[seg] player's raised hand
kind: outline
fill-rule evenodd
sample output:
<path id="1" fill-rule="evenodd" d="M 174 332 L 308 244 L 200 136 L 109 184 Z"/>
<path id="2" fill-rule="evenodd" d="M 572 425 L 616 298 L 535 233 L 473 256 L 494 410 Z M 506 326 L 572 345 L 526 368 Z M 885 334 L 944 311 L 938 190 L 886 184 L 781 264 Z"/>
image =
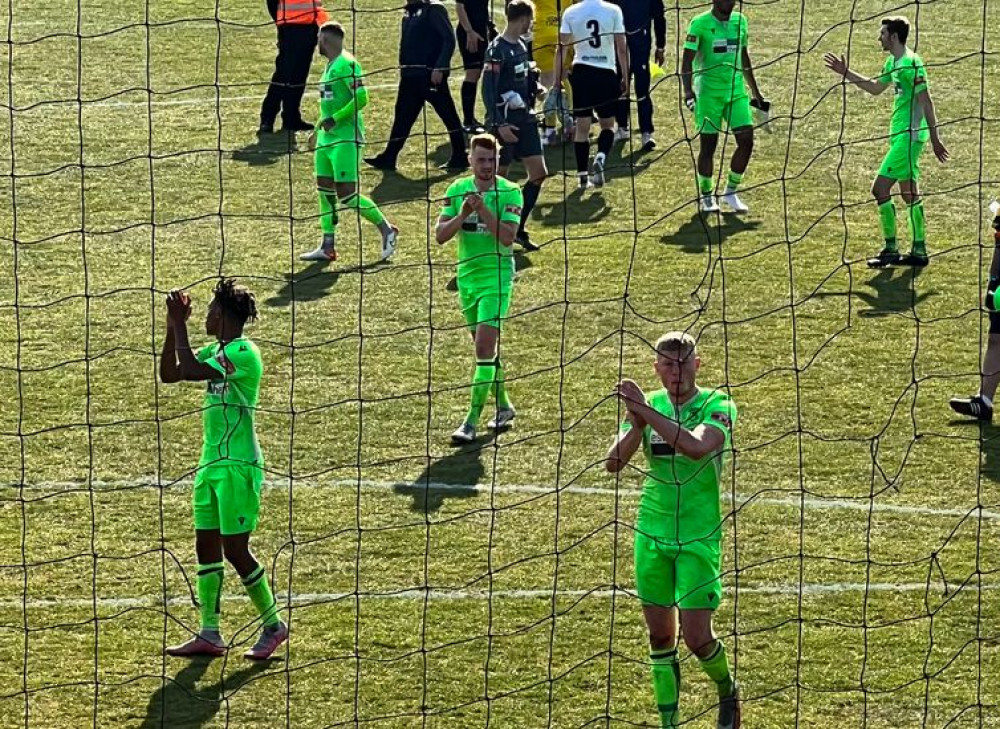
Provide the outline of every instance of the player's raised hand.
<path id="1" fill-rule="evenodd" d="M 623 379 L 617 385 L 615 389 L 615 394 L 625 405 L 630 411 L 637 406 L 646 405 L 646 399 L 644 393 L 637 383 L 629 379 Z"/>
<path id="2" fill-rule="evenodd" d="M 166 301 L 169 321 L 182 322 L 187 320 L 191 313 L 191 302 L 190 298 L 184 291 L 178 290 L 172 290 L 167 296 Z"/>
<path id="3" fill-rule="evenodd" d="M 824 56 L 824 62 L 827 68 L 841 76 L 845 76 L 848 69 L 846 59 L 843 55 L 839 56 L 832 53 L 826 53 Z"/>
<path id="4" fill-rule="evenodd" d="M 479 195 L 475 193 L 470 193 L 464 197 L 460 213 L 463 218 L 467 218 L 478 211 L 481 206 L 482 201 Z"/>

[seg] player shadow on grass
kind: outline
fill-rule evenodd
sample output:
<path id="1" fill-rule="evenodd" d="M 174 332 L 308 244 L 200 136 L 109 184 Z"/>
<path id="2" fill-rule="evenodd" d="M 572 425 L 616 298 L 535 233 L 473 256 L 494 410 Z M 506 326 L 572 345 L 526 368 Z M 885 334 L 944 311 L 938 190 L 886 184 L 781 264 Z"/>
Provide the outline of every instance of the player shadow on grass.
<path id="1" fill-rule="evenodd" d="M 282 307 L 288 306 L 293 300 L 297 303 L 315 301 L 327 296 L 332 288 L 343 275 L 373 271 L 390 266 L 388 262 L 380 261 L 340 268 L 333 268 L 331 263 L 322 261 L 312 263 L 297 273 L 285 275 L 286 282 L 278 292 L 264 303 L 269 306 Z"/>
<path id="2" fill-rule="evenodd" d="M 255 662 L 210 684 L 197 685 L 214 660 L 208 657 L 199 657 L 192 660 L 173 677 L 167 676 L 164 684 L 151 695 L 141 729 L 159 729 L 163 727 L 194 729 L 205 726 L 213 720 L 223 706 L 225 700 L 269 667 L 268 662 Z"/>
<path id="3" fill-rule="evenodd" d="M 231 156 L 234 161 L 246 162 L 250 167 L 271 165 L 277 162 L 286 155 L 299 151 L 295 134 L 277 133 L 260 135 L 255 141 L 239 149 L 233 150 Z"/>
<path id="4" fill-rule="evenodd" d="M 571 225 L 596 223 L 609 215 L 613 211 L 603 195 L 592 190 L 586 193 L 578 188 L 574 188 L 564 196 L 562 200 L 553 204 L 539 202 L 531 218 L 540 219 L 546 227 L 553 228 L 560 232 Z M 586 237 L 588 231 L 567 231 L 567 235 Z"/>
<path id="5" fill-rule="evenodd" d="M 979 437 L 981 454 L 980 469 L 982 476 L 994 482 L 1000 483 L 1000 426 L 967 418 L 954 418 L 949 421 L 948 425 L 969 428 L 973 426 L 979 426 Z"/>
<path id="6" fill-rule="evenodd" d="M 426 514 L 433 513 L 439 510 L 448 498 L 473 498 L 479 493 L 476 487 L 486 470 L 482 460 L 484 452 L 494 442 L 496 435 L 491 430 L 471 444 L 457 449 L 452 453 L 430 463 L 412 483 L 397 483 L 394 487 L 394 492 L 400 495 L 412 497 L 411 511 Z M 488 407 L 483 413 L 489 415 Z"/>
<path id="7" fill-rule="evenodd" d="M 697 211 L 689 221 L 685 222 L 675 233 L 662 236 L 661 243 L 680 247 L 682 252 L 693 254 L 705 253 L 713 245 L 721 245 L 727 238 L 738 233 L 755 230 L 761 225 L 760 221 L 733 214 L 702 213 Z"/>
<path id="8" fill-rule="evenodd" d="M 880 270 L 873 278 L 865 282 L 866 286 L 874 289 L 874 293 L 856 287 L 852 291 L 826 292 L 816 292 L 815 298 L 845 297 L 850 294 L 858 298 L 871 308 L 859 310 L 859 316 L 870 318 L 890 316 L 896 314 L 912 313 L 914 307 L 937 293 L 932 291 L 917 293 L 914 287 L 921 269 L 907 268 L 898 275 L 892 267 Z"/>
<path id="9" fill-rule="evenodd" d="M 369 196 L 382 207 L 388 203 L 418 200 L 428 198 L 431 186 L 442 182 L 453 175 L 447 172 L 438 170 L 432 164 L 429 176 L 413 178 L 406 177 L 397 172 L 383 172 L 380 180 L 373 188 Z M 441 200 L 431 200 L 432 225 L 436 220 L 436 210 L 441 207 Z"/>

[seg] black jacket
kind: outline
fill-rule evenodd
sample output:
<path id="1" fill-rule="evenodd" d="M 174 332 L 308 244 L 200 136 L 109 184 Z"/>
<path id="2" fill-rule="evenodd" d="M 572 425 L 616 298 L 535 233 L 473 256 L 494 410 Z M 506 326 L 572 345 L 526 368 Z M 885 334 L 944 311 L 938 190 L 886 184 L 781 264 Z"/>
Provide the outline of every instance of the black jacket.
<path id="1" fill-rule="evenodd" d="M 446 7 L 436 0 L 417 0 L 406 4 L 404 11 L 399 56 L 400 72 L 402 76 L 425 75 L 436 69 L 448 70 L 450 66 L 456 43 L 455 35 Z"/>
<path id="2" fill-rule="evenodd" d="M 638 34 L 647 34 L 652 23 L 657 48 L 664 48 L 666 41 L 666 28 L 665 9 L 662 0 L 611 0 L 622 9 L 623 13 L 626 32 L 629 37 Z"/>

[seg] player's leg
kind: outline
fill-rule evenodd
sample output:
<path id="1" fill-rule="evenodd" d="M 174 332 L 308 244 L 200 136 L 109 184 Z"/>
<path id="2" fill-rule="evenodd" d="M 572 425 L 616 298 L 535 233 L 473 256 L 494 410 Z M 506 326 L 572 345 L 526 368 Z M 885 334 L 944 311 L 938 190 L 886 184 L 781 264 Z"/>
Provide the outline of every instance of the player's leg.
<path id="1" fill-rule="evenodd" d="M 925 142 L 911 141 L 907 145 L 906 164 L 901 175 L 897 177 L 902 199 L 908 207 L 908 218 L 912 239 L 911 252 L 900 260 L 900 264 L 921 267 L 926 266 L 929 262 L 926 245 L 926 233 L 923 201 L 919 193 L 920 159 Z"/>
<path id="2" fill-rule="evenodd" d="M 319 207 L 319 221 L 323 239 L 317 248 L 299 255 L 301 260 L 318 261 L 333 261 L 337 260 L 336 241 L 336 231 L 338 220 L 333 151 L 335 145 L 325 145 L 314 150 L 314 164 L 317 194 Z"/>
<path id="3" fill-rule="evenodd" d="M 681 631 L 688 649 L 698 658 L 701 668 L 716 684 L 720 701 L 718 725 L 719 729 L 737 729 L 740 725 L 740 705 L 738 687 L 731 671 L 724 644 L 715 635 L 712 623 L 712 617 L 722 598 L 721 568 L 721 551 L 719 542 L 706 540 L 682 545 L 676 561 L 677 591 L 679 598 Z"/>
<path id="4" fill-rule="evenodd" d="M 470 405 L 463 423 L 452 435 L 452 442 L 456 444 L 472 443 L 475 439 L 478 423 L 490 393 L 496 385 L 497 377 L 497 349 L 500 331 L 499 326 L 502 310 L 506 311 L 501 302 L 502 295 L 498 292 L 466 292 L 463 296 L 460 292 L 467 324 L 471 327 L 475 326 L 474 343 L 476 362 L 470 396 Z"/>
<path id="5" fill-rule="evenodd" d="M 468 168 L 469 164 L 463 127 L 453 100 L 447 78 L 437 86 L 430 86 L 427 95 L 427 100 L 443 123 L 448 134 L 451 146 L 451 157 L 441 168 L 451 170 L 464 170 Z"/>
<path id="6" fill-rule="evenodd" d="M 338 177 L 336 187 L 340 205 L 343 209 L 356 210 L 360 216 L 377 227 L 382 237 L 380 260 L 386 260 L 395 253 L 399 231 L 397 227 L 388 221 L 375 202 L 366 196 L 359 193 L 357 189 L 357 175 L 355 171 L 354 180 L 348 180 L 349 172 L 344 175 L 340 175 L 341 165 L 345 170 L 356 169 L 356 163 L 346 159 L 352 154 L 356 156 L 360 155 L 360 145 L 342 145 L 347 149 L 338 157 L 337 170 Z"/>
<path id="7" fill-rule="evenodd" d="M 527 180 L 522 187 L 523 203 L 516 241 L 527 250 L 537 250 L 537 246 L 532 243 L 526 225 L 539 197 L 542 186 L 548 175 L 548 171 L 542 149 L 536 123 L 532 122 L 528 124 L 522 124 L 519 133 L 518 149 L 527 175 Z"/>
<path id="8" fill-rule="evenodd" d="M 475 114 L 478 82 L 481 78 L 487 40 L 480 41 L 476 51 L 469 51 L 468 46 L 468 35 L 464 27 L 459 25 L 456 30 L 457 45 L 463 62 L 464 76 L 460 92 L 463 124 L 466 133 L 473 134 L 480 132 L 482 126 L 476 119 Z"/>
<path id="9" fill-rule="evenodd" d="M 309 74 L 310 67 L 317 43 L 317 29 L 316 25 L 294 24 L 289 27 L 293 38 L 292 45 L 289 81 L 282 105 L 282 125 L 284 130 L 292 132 L 299 131 L 311 131 L 313 126 L 302 119 L 300 106 Z"/>
<path id="10" fill-rule="evenodd" d="M 635 46 L 635 62 L 630 60 L 633 78 L 633 93 L 637 101 L 637 117 L 641 139 L 642 150 L 655 148 L 653 116 L 654 111 L 651 93 L 651 70 L 650 65 L 651 39 L 648 32 L 644 32 L 640 38 L 633 42 Z"/>
<path id="11" fill-rule="evenodd" d="M 652 538 L 637 530 L 634 539 L 633 551 L 637 593 L 642 603 L 643 613 L 649 636 L 652 685 L 662 729 L 673 729 L 679 725 L 680 669 L 677 652 L 677 623 L 675 570 L 673 557 Z"/>
<path id="12" fill-rule="evenodd" d="M 754 132 L 752 110 L 747 96 L 743 95 L 726 104 L 724 115 L 728 128 L 732 130 L 736 144 L 730 164 L 725 191 L 721 200 L 736 214 L 745 214 L 750 210 L 738 196 L 737 191 L 742 181 L 752 155 L 754 144 Z"/>
<path id="13" fill-rule="evenodd" d="M 892 197 L 892 189 L 896 182 L 895 178 L 884 174 L 880 171 L 873 182 L 871 192 L 877 203 L 880 225 L 884 243 L 883 248 L 876 257 L 868 259 L 867 265 L 872 268 L 880 268 L 898 263 L 901 258 L 898 251 L 896 210 Z M 882 166 L 883 171 L 888 169 L 887 162 L 892 155 L 891 150 Z"/>
<path id="14" fill-rule="evenodd" d="M 994 407 L 993 402 L 1000 380 L 1000 312 L 990 311 L 989 316 L 990 324 L 986 350 L 983 356 L 979 393 L 967 398 L 952 398 L 949 403 L 950 407 L 957 413 L 981 421 L 988 422 L 992 421 Z M 991 296 L 992 292 L 988 290 L 987 296 Z"/>
<path id="15" fill-rule="evenodd" d="M 615 140 L 615 131 L 616 115 L 620 93 L 620 80 L 618 74 L 610 71 L 604 71 L 599 75 L 600 81 L 599 97 L 601 101 L 595 108 L 598 117 L 600 130 L 597 141 L 597 150 L 591 172 L 590 180 L 595 187 L 602 187 L 605 182 L 605 168 Z"/>
<path id="16" fill-rule="evenodd" d="M 277 26 L 277 52 L 273 74 L 260 110 L 260 120 L 259 133 L 271 133 L 276 119 L 282 105 L 291 71 L 290 45 L 287 30 L 290 26 L 286 24 Z"/>
<path id="17" fill-rule="evenodd" d="M 251 534 L 257 527 L 260 509 L 260 491 L 263 475 L 262 469 L 252 466 L 234 466 L 219 470 L 227 472 L 225 480 L 220 480 L 217 491 L 220 508 L 220 527 L 225 558 L 237 571 L 249 598 L 256 609 L 262 625 L 261 634 L 256 644 L 244 654 L 245 658 L 262 660 L 267 658 L 288 638 L 288 628 L 279 616 L 278 609 L 265 569 L 252 554 L 249 543 Z"/>
<path id="18" fill-rule="evenodd" d="M 708 93 L 699 93 L 696 99 L 694 112 L 696 127 L 699 133 L 699 153 L 697 159 L 697 177 L 700 201 L 700 207 L 703 212 L 717 212 L 719 208 L 715 198 L 714 159 L 718 144 L 719 135 L 723 128 L 723 120 L 726 109 L 726 101 Z"/>
<path id="19" fill-rule="evenodd" d="M 201 469 L 196 476 L 192 496 L 192 501 L 196 541 L 195 547 L 198 563 L 196 585 L 200 615 L 200 626 L 198 634 L 182 644 L 165 648 L 167 655 L 182 657 L 203 656 L 223 656 L 227 649 L 220 631 L 221 599 L 224 570 L 222 541 L 220 533 L 219 505 L 213 484 L 212 469 Z"/>
<path id="20" fill-rule="evenodd" d="M 417 76 L 403 75 L 400 79 L 395 102 L 393 120 L 388 141 L 385 150 L 373 157 L 366 157 L 365 162 L 377 169 L 389 171 L 396 169 L 398 157 L 424 105 L 427 91 L 425 87 L 426 81 L 423 75 Z"/>

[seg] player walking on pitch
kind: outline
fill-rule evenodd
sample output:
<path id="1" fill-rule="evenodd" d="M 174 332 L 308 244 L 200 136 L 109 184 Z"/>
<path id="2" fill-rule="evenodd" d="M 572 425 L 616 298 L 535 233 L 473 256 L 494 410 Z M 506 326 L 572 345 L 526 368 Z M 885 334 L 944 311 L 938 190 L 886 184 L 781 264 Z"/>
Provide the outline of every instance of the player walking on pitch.
<path id="1" fill-rule="evenodd" d="M 436 226 L 436 239 L 441 245 L 457 235 L 459 239 L 457 277 L 460 304 L 475 345 L 476 365 L 473 378 L 470 407 L 465 419 L 450 438 L 456 445 L 475 441 L 477 424 L 492 388 L 496 398 L 497 410 L 488 427 L 497 431 L 508 427 L 515 417 L 515 411 L 506 390 L 498 346 L 502 322 L 508 311 L 513 285 L 514 264 L 512 245 L 521 219 L 522 193 L 515 184 L 496 174 L 500 150 L 498 142 L 491 134 L 481 134 L 471 138 L 469 159 L 474 175 L 456 180 L 446 191 L 446 202 Z"/>
<path id="2" fill-rule="evenodd" d="M 173 291 L 167 297 L 167 331 L 160 362 L 161 382 L 202 381 L 206 383 L 203 414 L 203 448 L 193 488 L 193 509 L 198 563 L 197 590 L 201 621 L 200 632 L 186 643 L 165 649 L 170 656 L 223 656 L 228 649 L 220 633 L 221 594 L 224 572 L 223 555 L 238 572 L 249 597 L 258 612 L 263 627 L 258 642 L 244 654 L 247 659 L 266 660 L 288 637 L 288 628 L 280 618 L 266 573 L 250 551 L 249 540 L 258 523 L 264 462 L 255 431 L 255 418 L 262 372 L 261 355 L 256 345 L 243 335 L 244 325 L 257 319 L 255 295 L 229 278 L 218 283 L 205 320 L 206 333 L 218 340 L 194 353 L 189 342 L 186 321 L 191 312 L 190 298 L 183 292 Z"/>
<path id="3" fill-rule="evenodd" d="M 309 143 L 315 147 L 314 158 L 317 190 L 320 210 L 320 224 L 324 239 L 319 247 L 300 256 L 301 260 L 332 261 L 337 259 L 335 232 L 338 222 L 338 208 L 358 211 L 363 218 L 378 227 L 382 237 L 381 259 L 386 260 L 394 253 L 399 230 L 390 223 L 372 200 L 358 192 L 359 170 L 365 131 L 361 111 L 368 105 L 369 95 L 364 83 L 363 71 L 356 59 L 344 49 L 344 29 L 338 22 L 327 22 L 319 29 L 318 52 L 329 60 L 320 82 L 320 117 Z"/>
<path id="4" fill-rule="evenodd" d="M 716 212 L 720 209 L 715 197 L 714 158 L 724 121 L 733 134 L 736 143 L 722 200 L 733 212 L 742 214 L 750 211 L 737 194 L 753 152 L 754 136 L 752 106 L 761 109 L 769 108 L 758 87 L 748 49 L 748 25 L 745 15 L 734 10 L 736 0 L 712 0 L 712 9 L 693 18 L 687 30 L 682 59 L 681 74 L 686 106 L 694 112 L 700 147 L 697 162 L 697 174 L 701 211 Z M 752 95 L 752 102 L 747 93 L 747 85 Z"/>
<path id="5" fill-rule="evenodd" d="M 892 84 L 895 98 L 890 128 L 890 149 L 884 159 L 872 187 L 872 193 L 877 202 L 882 232 L 885 242 L 883 250 L 867 262 L 869 267 L 880 268 L 896 264 L 924 267 L 928 263 L 923 202 L 919 194 L 920 156 L 929 138 L 935 155 L 942 164 L 949 158 L 949 153 L 939 137 L 935 108 L 930 95 L 926 69 L 921 58 L 906 46 L 910 27 L 908 21 L 900 16 L 882 19 L 879 39 L 882 49 L 889 53 L 880 75 L 871 80 L 849 69 L 845 57 L 827 53 L 823 59 L 829 69 L 873 95 L 880 95 Z M 906 256 L 899 255 L 896 233 L 896 209 L 891 197 L 894 184 L 899 185 L 901 195 L 908 208 L 912 246 L 910 254 Z"/>
<path id="6" fill-rule="evenodd" d="M 605 468 L 614 474 L 624 469 L 641 446 L 646 459 L 645 477 L 633 542 L 636 584 L 649 634 L 654 692 L 663 729 L 679 727 L 680 668 L 677 653 L 678 627 L 705 673 L 717 684 L 719 698 L 718 729 L 739 729 L 741 711 L 738 686 L 731 673 L 724 645 L 713 632 L 712 617 L 722 598 L 720 481 L 737 414 L 736 406 L 724 392 L 697 387 L 696 378 L 700 363 L 694 338 L 682 332 L 667 333 L 656 342 L 654 368 L 663 388 L 647 396 L 633 380 L 619 381 L 615 393 L 627 411 L 618 436 L 606 455 Z"/>

